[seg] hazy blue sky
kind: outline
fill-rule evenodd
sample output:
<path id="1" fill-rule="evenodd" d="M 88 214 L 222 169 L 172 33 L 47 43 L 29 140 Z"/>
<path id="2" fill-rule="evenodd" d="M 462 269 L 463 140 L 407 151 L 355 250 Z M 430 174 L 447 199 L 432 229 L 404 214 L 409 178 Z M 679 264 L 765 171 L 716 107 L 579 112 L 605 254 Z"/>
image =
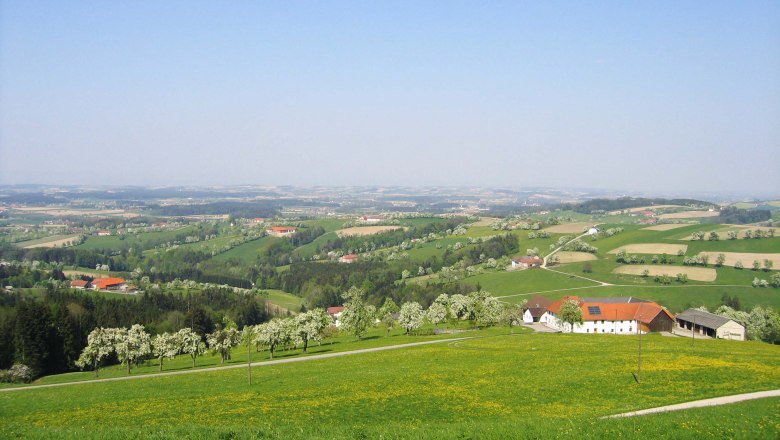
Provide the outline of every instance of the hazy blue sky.
<path id="1" fill-rule="evenodd" d="M 2 1 L 0 32 L 0 183 L 365 185 L 370 184 L 560 186 L 598 187 L 653 191 L 688 190 L 780 190 L 780 1 L 739 1 L 490 2 L 418 1 L 199 2 L 195 1 Z"/>

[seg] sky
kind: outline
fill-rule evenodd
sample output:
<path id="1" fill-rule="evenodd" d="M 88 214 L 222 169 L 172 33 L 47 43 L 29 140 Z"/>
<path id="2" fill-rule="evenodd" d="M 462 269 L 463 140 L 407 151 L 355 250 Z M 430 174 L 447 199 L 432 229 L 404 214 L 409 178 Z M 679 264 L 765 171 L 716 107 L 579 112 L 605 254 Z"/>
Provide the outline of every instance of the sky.
<path id="1" fill-rule="evenodd" d="M 305 185 L 536 186 L 605 188 L 649 192 L 780 192 L 780 2 L 774 1 L 426 1 L 164 1 L 0 1 L 0 184 L 179 185 Z"/>

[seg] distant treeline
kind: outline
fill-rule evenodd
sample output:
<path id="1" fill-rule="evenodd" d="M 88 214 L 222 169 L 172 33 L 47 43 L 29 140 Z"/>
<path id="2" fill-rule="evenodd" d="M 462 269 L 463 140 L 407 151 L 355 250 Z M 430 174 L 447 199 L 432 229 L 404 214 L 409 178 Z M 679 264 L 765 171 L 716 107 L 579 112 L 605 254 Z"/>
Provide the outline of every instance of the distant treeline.
<path id="1" fill-rule="evenodd" d="M 229 214 L 239 218 L 273 218 L 280 214 L 280 205 L 266 202 L 248 202 L 226 201 L 220 201 L 210 203 L 186 205 L 172 205 L 166 206 L 154 205 L 150 205 L 149 209 L 154 215 L 173 216 L 208 215 L 218 215 Z"/>
<path id="2" fill-rule="evenodd" d="M 561 204 L 559 209 L 566 210 L 571 210 L 579 213 L 588 214 L 596 213 L 600 211 L 613 211 L 655 205 L 712 206 L 712 203 L 704 201 L 692 199 L 639 198 L 625 197 L 627 198 L 609 199 L 594 199 L 579 203 L 569 204 Z"/>
<path id="3" fill-rule="evenodd" d="M 757 209 L 752 210 L 729 207 L 721 210 L 719 217 L 714 218 L 717 223 L 728 224 L 743 224 L 759 222 L 769 220 L 771 217 L 771 213 L 769 210 Z"/>

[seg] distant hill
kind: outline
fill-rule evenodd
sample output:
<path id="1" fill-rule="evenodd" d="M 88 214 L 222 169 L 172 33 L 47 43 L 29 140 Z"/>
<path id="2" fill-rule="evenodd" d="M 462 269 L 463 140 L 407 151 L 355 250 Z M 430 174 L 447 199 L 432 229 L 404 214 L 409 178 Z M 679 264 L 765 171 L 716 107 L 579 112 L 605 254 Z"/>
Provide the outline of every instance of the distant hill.
<path id="1" fill-rule="evenodd" d="M 560 208 L 564 210 L 570 210 L 585 214 L 590 214 L 602 211 L 611 211 L 657 205 L 675 205 L 705 207 L 717 206 L 712 203 L 693 199 L 676 199 L 654 198 L 642 198 L 624 197 L 626 198 L 610 199 L 600 198 L 572 204 L 561 204 Z"/>

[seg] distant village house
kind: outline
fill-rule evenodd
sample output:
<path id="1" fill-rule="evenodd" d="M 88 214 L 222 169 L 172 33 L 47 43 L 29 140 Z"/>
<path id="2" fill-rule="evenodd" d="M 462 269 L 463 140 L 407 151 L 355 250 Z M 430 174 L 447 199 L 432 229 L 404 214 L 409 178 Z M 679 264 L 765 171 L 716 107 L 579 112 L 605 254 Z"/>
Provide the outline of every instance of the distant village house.
<path id="1" fill-rule="evenodd" d="M 339 258 L 339 262 L 344 263 L 352 263 L 357 261 L 359 257 L 355 254 L 348 254 Z"/>
<path id="2" fill-rule="evenodd" d="M 537 256 L 523 256 L 525 257 L 513 258 L 511 265 L 512 269 L 522 268 L 523 269 L 539 267 L 543 265 L 543 260 Z"/>
<path id="3" fill-rule="evenodd" d="M 296 233 L 297 229 L 294 227 L 278 226 L 267 228 L 266 231 L 269 235 L 276 237 L 285 237 L 290 236 Z"/>

